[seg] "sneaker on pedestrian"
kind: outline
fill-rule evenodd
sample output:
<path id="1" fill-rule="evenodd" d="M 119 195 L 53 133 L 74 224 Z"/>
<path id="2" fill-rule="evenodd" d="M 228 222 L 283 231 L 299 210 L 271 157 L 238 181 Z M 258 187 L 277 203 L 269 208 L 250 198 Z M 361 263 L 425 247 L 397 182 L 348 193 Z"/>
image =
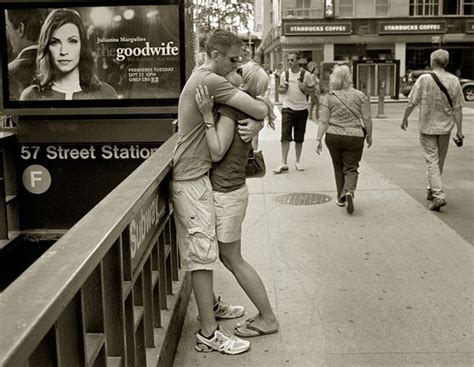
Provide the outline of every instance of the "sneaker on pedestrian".
<path id="1" fill-rule="evenodd" d="M 347 205 L 346 209 L 349 214 L 352 214 L 354 212 L 353 195 L 350 193 L 346 193 L 346 199 Z"/>
<path id="2" fill-rule="evenodd" d="M 347 204 L 346 203 L 342 201 L 336 200 L 336 205 L 340 207 L 343 207 Z"/>
<path id="3" fill-rule="evenodd" d="M 432 202 L 429 206 L 429 209 L 435 211 L 440 211 L 440 208 L 446 205 L 447 203 L 448 202 L 444 199 L 438 198 L 434 198 Z"/>
<path id="4" fill-rule="evenodd" d="M 280 174 L 289 170 L 288 166 L 289 165 L 281 163 L 283 164 L 281 164 L 275 169 L 273 171 L 274 174 Z"/>
<path id="5" fill-rule="evenodd" d="M 221 300 L 221 297 L 218 297 L 217 302 L 214 306 L 214 314 L 216 319 L 233 319 L 238 318 L 243 316 L 245 312 L 245 308 L 243 306 L 235 305 L 231 305 L 226 303 Z"/>
<path id="6" fill-rule="evenodd" d="M 208 337 L 204 337 L 199 330 L 196 334 L 196 341 L 195 350 L 199 352 L 208 352 L 217 351 L 224 354 L 234 355 L 243 353 L 250 349 L 250 342 L 242 339 L 232 334 L 228 331 L 219 326 L 214 332 L 213 334 Z"/>

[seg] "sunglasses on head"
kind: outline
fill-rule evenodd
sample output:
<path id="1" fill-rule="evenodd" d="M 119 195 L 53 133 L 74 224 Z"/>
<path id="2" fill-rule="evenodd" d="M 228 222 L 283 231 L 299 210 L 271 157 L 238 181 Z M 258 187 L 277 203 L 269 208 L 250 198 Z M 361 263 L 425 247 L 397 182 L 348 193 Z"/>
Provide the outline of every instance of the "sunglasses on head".
<path id="1" fill-rule="evenodd" d="M 235 63 L 240 61 L 241 59 L 241 57 L 239 56 L 229 57 L 229 56 L 218 49 L 214 49 L 223 55 L 224 56 L 226 56 L 231 63 Z"/>
<path id="2" fill-rule="evenodd" d="M 293 62 L 296 60 L 292 58 L 289 58 L 288 61 Z"/>

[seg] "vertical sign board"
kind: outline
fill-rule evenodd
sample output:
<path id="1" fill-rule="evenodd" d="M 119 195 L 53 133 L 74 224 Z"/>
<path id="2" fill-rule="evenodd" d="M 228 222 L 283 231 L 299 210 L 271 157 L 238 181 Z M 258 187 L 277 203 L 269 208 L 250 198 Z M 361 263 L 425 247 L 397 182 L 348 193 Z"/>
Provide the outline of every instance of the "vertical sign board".
<path id="1" fill-rule="evenodd" d="M 159 187 L 141 207 L 138 212 L 129 224 L 129 240 L 132 268 L 133 273 L 150 244 L 151 239 L 155 236 L 162 223 L 162 219 L 166 210 L 166 203 L 160 191 Z"/>

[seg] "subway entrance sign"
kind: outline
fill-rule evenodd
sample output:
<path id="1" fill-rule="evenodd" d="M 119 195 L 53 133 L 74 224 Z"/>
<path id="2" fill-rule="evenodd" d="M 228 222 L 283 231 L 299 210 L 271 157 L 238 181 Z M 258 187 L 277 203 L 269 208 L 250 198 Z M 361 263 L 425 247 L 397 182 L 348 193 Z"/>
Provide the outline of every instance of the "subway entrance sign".
<path id="1" fill-rule="evenodd" d="M 74 2 L 33 0 L 26 2 L 6 0 L 0 4 L 0 36 L 8 46 L 0 49 L 1 77 L 0 109 L 2 114 L 14 116 L 17 123 L 17 177 L 21 230 L 66 230 L 74 224 L 155 151 L 158 147 L 175 133 L 178 100 L 182 87 L 194 67 L 194 44 L 191 36 L 191 2 L 183 0 L 151 1 L 147 0 L 117 1 L 79 0 Z M 7 24 L 21 22 L 31 30 L 29 46 L 20 45 Z"/>

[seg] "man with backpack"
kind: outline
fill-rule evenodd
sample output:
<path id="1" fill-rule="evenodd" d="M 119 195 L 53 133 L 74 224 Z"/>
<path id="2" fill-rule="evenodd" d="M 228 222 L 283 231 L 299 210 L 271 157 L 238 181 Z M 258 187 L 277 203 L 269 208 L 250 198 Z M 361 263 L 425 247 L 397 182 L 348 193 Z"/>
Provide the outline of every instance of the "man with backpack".
<path id="1" fill-rule="evenodd" d="M 296 53 L 290 53 L 287 59 L 289 68 L 281 74 L 279 91 L 282 96 L 282 116 L 281 149 L 281 163 L 273 172 L 277 174 L 289 171 L 287 160 L 291 141 L 295 140 L 295 169 L 302 172 L 304 169 L 301 165 L 300 161 L 306 126 L 308 115 L 308 96 L 313 92 L 315 83 L 309 72 L 307 72 L 299 66 Z"/>

